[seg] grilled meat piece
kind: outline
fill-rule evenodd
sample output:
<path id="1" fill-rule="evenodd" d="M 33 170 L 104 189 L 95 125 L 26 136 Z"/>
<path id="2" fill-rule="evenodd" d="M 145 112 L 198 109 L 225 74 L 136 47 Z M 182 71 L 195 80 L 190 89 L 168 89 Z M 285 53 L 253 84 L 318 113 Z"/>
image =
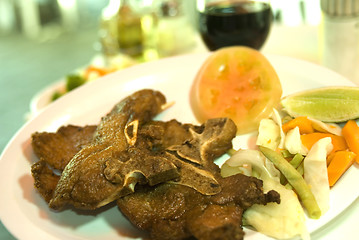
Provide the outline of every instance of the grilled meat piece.
<path id="1" fill-rule="evenodd" d="M 77 196 L 76 201 L 70 200 L 65 200 L 71 204 L 78 208 L 90 209 L 98 207 L 134 191 L 134 187 L 137 183 L 153 185 L 169 180 L 173 180 L 177 183 L 193 187 L 204 194 L 214 194 L 220 191 L 219 186 L 214 176 L 210 173 L 212 168 L 219 170 L 217 165 L 213 163 L 214 157 L 218 156 L 218 147 L 209 148 L 205 151 L 210 152 L 212 149 L 216 154 L 206 154 L 208 157 L 202 160 L 197 159 L 195 164 L 190 164 L 191 159 L 185 159 L 167 151 L 168 146 L 177 146 L 173 144 L 179 144 L 175 149 L 181 151 L 181 146 L 185 147 L 184 153 L 191 142 L 205 141 L 217 138 L 223 131 L 228 133 L 224 135 L 227 140 L 227 147 L 222 149 L 222 154 L 226 152 L 231 146 L 231 140 L 235 135 L 236 129 L 234 123 L 228 119 L 212 119 L 201 126 L 196 126 L 189 124 L 181 124 L 174 120 L 167 122 L 157 122 L 151 121 L 138 130 L 136 142 L 133 146 L 128 146 L 128 151 L 123 151 L 118 153 L 110 146 L 104 149 L 102 144 L 93 146 L 89 144 L 73 157 L 74 164 L 78 164 L 77 159 L 80 158 L 86 159 L 86 167 L 77 168 L 87 173 L 87 178 L 70 190 L 72 195 Z M 99 194 L 104 189 L 110 191 L 106 184 L 114 188 L 110 190 L 114 193 L 105 200 L 109 202 L 103 202 L 103 194 Z M 67 167 L 66 175 L 62 174 L 62 178 L 69 175 L 73 179 L 76 175 L 76 168 L 71 167 Z M 39 177 L 39 174 L 32 172 L 37 186 L 43 186 L 44 184 Z M 176 138 L 173 138 L 172 131 L 176 131 Z M 57 152 L 62 152 L 54 146 L 51 146 Z M 96 193 L 90 198 L 89 191 Z M 99 155 L 105 160 L 99 162 Z M 60 184 L 55 188 L 62 190 Z M 41 138 L 41 134 L 37 133 L 37 138 Z M 96 178 L 97 175 L 105 176 L 101 178 Z M 90 184 L 91 190 L 86 188 Z M 179 179 L 178 167 L 181 176 Z M 52 203 L 52 199 L 50 199 L 50 208 Z M 52 135 L 60 134 L 60 131 Z M 222 140 L 217 143 L 223 144 Z M 191 147 L 192 152 L 196 149 Z M 82 178 L 86 174 L 81 174 Z M 46 195 L 46 200 L 50 197 Z M 41 157 L 46 158 L 44 154 Z M 121 184 L 121 187 L 115 186 Z M 62 153 L 67 156 L 65 152 Z"/>
<path id="2" fill-rule="evenodd" d="M 159 92 L 148 90 L 141 90 L 129 96 L 114 106 L 110 113 L 103 117 L 95 132 L 94 139 L 91 143 L 80 150 L 71 160 L 66 166 L 56 187 L 53 197 L 49 203 L 50 208 L 60 209 L 69 203 L 77 208 L 88 209 L 94 209 L 105 205 L 121 196 L 125 184 L 132 184 L 131 180 L 138 174 L 132 170 L 123 174 L 126 176 L 117 177 L 116 182 L 110 181 L 112 176 L 110 170 L 106 171 L 111 175 L 106 176 L 105 172 L 106 167 L 110 169 L 112 164 L 118 165 L 119 160 L 125 163 L 131 160 L 126 157 L 131 157 L 127 152 L 129 147 L 136 141 L 137 131 L 140 126 L 149 121 L 162 110 L 166 98 Z M 164 160 L 160 166 L 164 168 L 165 175 L 162 181 L 169 180 L 167 176 L 176 176 L 176 166 L 172 163 Z M 152 168 L 158 167 L 153 164 Z M 172 170 L 172 174 L 167 173 Z"/>
<path id="3" fill-rule="evenodd" d="M 44 200 L 48 203 L 52 198 L 55 189 L 60 177 L 57 173 L 56 175 L 53 170 L 49 168 L 49 166 L 46 161 L 40 160 L 32 165 L 31 168 L 32 175 L 34 179 L 34 185 Z"/>
<path id="4" fill-rule="evenodd" d="M 31 168 L 32 175 L 34 179 L 34 185 L 46 202 L 48 202 L 52 199 L 54 191 L 60 178 L 60 175 L 63 170 L 76 153 L 91 142 L 97 126 L 88 126 L 82 127 L 71 125 L 63 126 L 58 129 L 56 133 L 42 132 L 41 133 L 37 132 L 32 135 L 32 148 L 40 160 L 32 165 Z"/>
<path id="5" fill-rule="evenodd" d="M 211 119 L 202 125 L 182 124 L 175 120 L 164 122 L 150 120 L 159 112 L 166 99 L 161 93 L 150 90 L 144 90 L 135 93 L 119 103 L 103 118 L 98 126 L 79 127 L 70 125 L 59 129 L 56 133 L 34 133 L 32 147 L 40 160 L 32 165 L 32 172 L 35 182 L 35 186 L 51 208 L 59 209 L 68 204 L 80 209 L 95 209 L 116 199 L 119 208 L 134 225 L 141 229 L 149 231 L 153 239 L 182 239 L 193 236 L 198 239 L 242 239 L 244 234 L 241 226 L 242 212 L 254 204 L 263 204 L 280 201 L 279 195 L 274 190 L 264 194 L 262 190 L 262 182 L 256 178 L 237 175 L 222 179 L 218 166 L 213 161 L 232 147 L 232 141 L 236 133 L 236 125 L 228 118 Z M 60 173 L 55 175 L 54 170 Z"/>
<path id="6" fill-rule="evenodd" d="M 152 121 L 142 126 L 139 130 L 139 135 L 143 138 L 147 138 L 147 142 L 151 144 L 151 149 L 154 151 L 162 151 L 167 149 L 168 147 L 176 145 L 181 145 L 187 141 L 192 137 L 190 130 L 191 129 L 197 132 L 203 131 L 203 125 L 199 126 L 191 124 L 185 124 L 181 123 L 174 119 L 169 121 L 163 122 L 165 121 Z"/>
<path id="7" fill-rule="evenodd" d="M 186 139 L 170 140 L 171 144 L 166 144 L 167 133 L 160 129 L 167 129 L 168 125 L 175 126 L 177 123 L 164 123 L 158 122 L 144 126 L 144 132 L 153 137 L 156 149 L 162 149 L 177 156 L 175 164 L 179 167 L 181 178 L 177 181 L 172 181 L 151 187 L 139 185 L 134 193 L 118 199 L 117 203 L 121 212 L 137 227 L 150 233 L 152 239 L 183 239 L 193 236 L 199 239 L 242 239 L 244 234 L 241 224 L 242 215 L 243 211 L 254 204 L 265 204 L 269 202 L 280 202 L 279 194 L 274 191 L 264 194 L 262 187 L 262 181 L 256 178 L 242 175 L 237 175 L 222 179 L 218 166 L 214 164 L 213 160 L 227 151 L 231 146 L 231 140 L 235 136 L 236 130 L 234 123 L 227 119 L 211 119 L 204 124 L 195 128 L 189 126 L 190 137 Z M 196 187 L 202 184 L 196 184 L 197 178 L 203 169 L 208 178 L 198 178 L 203 180 L 203 185 L 210 183 L 217 184 L 219 191 L 213 194 L 207 194 Z M 157 128 L 153 133 L 147 129 Z M 165 133 L 157 136 L 156 132 Z"/>
<path id="8" fill-rule="evenodd" d="M 34 152 L 40 160 L 32 165 L 31 169 L 35 187 L 46 201 L 49 202 L 53 196 L 53 193 L 60 178 L 61 173 L 68 163 L 74 156 L 78 152 L 85 146 L 92 142 L 97 126 L 93 125 L 84 127 L 71 125 L 67 125 L 59 128 L 55 133 L 51 132 L 35 132 L 32 136 L 32 147 Z M 138 141 L 137 145 L 146 144 L 146 146 L 138 146 L 138 148 L 145 149 L 151 149 L 158 152 L 163 150 L 170 146 L 177 144 L 181 144 L 190 138 L 189 128 L 199 129 L 199 127 L 191 124 L 182 124 L 175 120 L 172 120 L 167 122 L 155 121 L 150 122 L 139 129 L 142 142 Z M 128 155 L 122 158 L 129 159 Z"/>
<path id="9" fill-rule="evenodd" d="M 75 154 L 80 151 L 83 147 L 87 145 L 92 141 L 96 126 L 90 126 L 80 127 L 72 125 L 63 126 L 58 129 L 56 133 L 40 132 L 42 133 L 37 132 L 32 135 L 32 147 L 35 153 L 39 158 L 43 160 L 53 168 L 62 171 Z"/>
<path id="10" fill-rule="evenodd" d="M 216 158 L 222 155 L 232 148 L 232 140 L 235 136 L 237 130 L 236 126 L 232 120 L 227 118 L 208 119 L 201 127 L 199 131 L 190 130 L 192 137 L 181 145 L 174 145 L 167 148 L 168 152 L 172 152 L 178 156 L 178 159 L 175 164 L 177 165 L 180 170 L 181 179 L 177 183 L 194 188 L 201 193 L 207 195 L 212 195 L 221 191 L 221 187 L 218 183 L 216 178 L 220 177 L 220 168 L 213 162 Z"/>
<path id="11" fill-rule="evenodd" d="M 190 232 L 197 237 L 195 239 L 208 240 L 234 240 L 243 239 L 244 235 L 243 229 L 241 228 L 242 220 L 243 209 L 235 204 L 229 205 L 222 205 L 210 204 L 203 210 L 200 206 L 196 207 L 190 211 L 190 214 L 186 217 L 187 221 L 186 225 Z"/>
<path id="12" fill-rule="evenodd" d="M 201 194 L 192 188 L 181 185 L 170 183 L 166 183 L 151 187 L 147 187 L 139 186 L 133 194 L 124 197 L 117 200 L 117 203 L 120 210 L 135 226 L 143 230 L 149 231 L 152 239 L 169 239 L 173 240 L 180 239 L 184 239 L 193 236 L 199 239 L 242 239 L 244 234 L 241 224 L 242 215 L 243 211 L 254 204 L 265 204 L 269 202 L 275 202 L 279 203 L 280 199 L 279 194 L 274 191 L 264 194 L 262 190 L 262 181 L 256 178 L 239 174 L 224 178 L 218 178 L 222 191 L 216 195 L 208 196 Z"/>
<path id="13" fill-rule="evenodd" d="M 165 151 L 167 155 L 172 156 L 172 162 L 177 166 L 180 176 L 174 183 L 191 187 L 205 195 L 212 195 L 221 191 L 220 186 L 216 179 L 220 174 L 219 168 L 214 162 L 215 159 L 228 151 L 232 146 L 232 140 L 235 136 L 237 131 L 236 126 L 233 121 L 227 118 L 208 119 L 204 124 L 197 126 L 186 124 L 182 125 L 173 120 L 169 122 L 153 122 L 146 124 L 140 132 L 140 136 L 149 136 L 154 139 L 147 142 L 153 143 L 152 149 L 158 152 Z M 170 135 L 175 131 L 176 138 Z"/>

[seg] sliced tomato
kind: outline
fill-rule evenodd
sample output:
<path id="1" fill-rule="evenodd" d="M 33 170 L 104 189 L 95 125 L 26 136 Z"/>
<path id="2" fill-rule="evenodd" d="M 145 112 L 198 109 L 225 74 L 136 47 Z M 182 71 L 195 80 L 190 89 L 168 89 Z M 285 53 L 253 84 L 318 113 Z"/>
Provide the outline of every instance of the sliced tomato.
<path id="1" fill-rule="evenodd" d="M 204 63 L 196 76 L 191 89 L 190 100 L 192 109 L 197 119 L 201 122 L 203 122 L 210 118 L 227 117 L 231 118 L 237 125 L 239 134 L 246 133 L 257 129 L 261 119 L 268 117 L 272 111 L 279 103 L 282 93 L 281 83 L 275 70 L 266 57 L 256 50 L 246 47 L 238 47 L 223 48 L 213 53 Z"/>

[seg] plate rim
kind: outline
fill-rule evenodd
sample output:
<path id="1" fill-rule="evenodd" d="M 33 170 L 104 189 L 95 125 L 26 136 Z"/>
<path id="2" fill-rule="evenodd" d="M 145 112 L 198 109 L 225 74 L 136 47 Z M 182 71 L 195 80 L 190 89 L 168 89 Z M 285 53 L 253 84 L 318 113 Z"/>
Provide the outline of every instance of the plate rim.
<path id="1" fill-rule="evenodd" d="M 78 88 L 69 93 L 65 96 L 51 104 L 44 109 L 36 116 L 30 121 L 24 124 L 16 133 L 11 139 L 4 149 L 0 156 L 0 167 L 4 161 L 4 157 L 12 148 L 17 147 L 22 145 L 20 141 L 24 138 L 20 134 L 25 131 L 30 132 L 31 127 L 47 115 L 51 115 L 51 112 L 56 111 L 57 106 L 61 106 L 72 99 L 75 98 L 78 92 L 84 92 L 83 88 L 84 89 L 90 89 L 93 85 L 101 84 L 96 80 Z M 200 56 L 204 61 L 210 53 L 202 54 L 204 53 L 198 53 L 196 54 L 189 54 L 181 56 L 172 57 L 167 59 L 163 59 L 153 62 L 141 64 L 125 69 L 119 71 L 105 76 L 103 78 L 111 79 L 115 76 L 123 74 L 123 75 L 129 72 L 136 72 L 137 69 L 146 68 L 150 68 L 154 65 L 161 64 L 162 61 L 166 61 L 167 63 L 173 61 L 175 62 L 181 59 L 191 58 Z M 314 68 L 325 69 L 328 74 L 334 74 L 333 76 L 336 78 L 340 78 L 344 81 L 349 85 L 354 85 L 353 83 L 336 73 L 319 65 L 314 64 L 300 59 L 296 59 L 291 57 L 275 55 L 269 54 L 271 55 L 267 55 L 270 60 L 273 58 L 289 59 L 292 61 L 304 64 L 314 67 Z M 3 210 L 0 210 L 0 218 L 5 227 L 15 236 L 19 235 L 15 234 L 13 226 L 9 226 L 9 221 L 5 220 L 4 222 Z M 0 202 L 3 202 L 2 197 L 0 197 Z M 323 228 L 327 223 L 322 226 Z M 198 64 L 198 68 L 201 66 Z M 320 228 L 316 230 L 317 232 Z"/>

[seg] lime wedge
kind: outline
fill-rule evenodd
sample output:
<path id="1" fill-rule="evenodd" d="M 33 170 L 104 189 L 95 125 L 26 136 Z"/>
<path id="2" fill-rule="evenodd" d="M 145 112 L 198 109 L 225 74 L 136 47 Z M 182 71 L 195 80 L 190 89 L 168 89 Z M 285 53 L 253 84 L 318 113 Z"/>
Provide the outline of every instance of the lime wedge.
<path id="1" fill-rule="evenodd" d="M 282 98 L 281 103 L 283 110 L 293 117 L 306 116 L 325 122 L 343 122 L 352 119 L 359 118 L 359 87 L 326 87 L 317 89 L 309 90 L 293 94 Z"/>

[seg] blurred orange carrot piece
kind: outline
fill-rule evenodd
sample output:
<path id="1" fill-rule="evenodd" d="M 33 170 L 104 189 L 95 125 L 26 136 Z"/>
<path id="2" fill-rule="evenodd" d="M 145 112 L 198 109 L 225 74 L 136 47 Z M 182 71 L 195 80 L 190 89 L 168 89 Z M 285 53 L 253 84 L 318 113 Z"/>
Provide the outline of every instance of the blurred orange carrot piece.
<path id="1" fill-rule="evenodd" d="M 329 186 L 330 184 L 331 188 L 345 172 L 354 162 L 356 157 L 356 153 L 349 151 L 339 151 L 335 152 L 334 156 L 329 165 L 327 169 L 328 173 Z"/>
<path id="2" fill-rule="evenodd" d="M 309 150 L 310 150 L 313 145 L 320 139 L 324 138 L 325 137 L 331 137 L 332 141 L 333 147 L 332 153 L 341 150 L 346 150 L 348 147 L 346 141 L 343 136 L 340 136 L 329 133 L 314 132 L 314 133 L 307 134 L 301 135 L 301 140 L 303 145 Z"/>
<path id="3" fill-rule="evenodd" d="M 294 128 L 297 127 L 299 128 L 300 134 L 304 134 L 313 133 L 314 131 L 314 130 L 312 126 L 312 122 L 306 117 L 305 116 L 301 116 L 293 119 L 287 122 L 282 125 L 282 129 L 285 133 Z"/>
<path id="4" fill-rule="evenodd" d="M 344 126 L 342 130 L 342 134 L 345 139 L 350 151 L 351 151 L 357 154 L 356 161 L 358 164 L 359 162 L 359 128 L 357 124 L 354 120 L 349 120 Z"/>
<path id="5" fill-rule="evenodd" d="M 98 67 L 91 65 L 90 65 L 85 71 L 84 75 L 86 79 L 88 79 L 91 73 L 95 73 L 99 76 L 103 76 L 108 74 L 114 71 L 111 69 L 112 70 L 105 68 Z"/>
<path id="6" fill-rule="evenodd" d="M 333 152 L 332 150 L 332 152 L 328 154 L 327 159 L 327 165 L 328 167 L 334 157 L 336 152 Z"/>

